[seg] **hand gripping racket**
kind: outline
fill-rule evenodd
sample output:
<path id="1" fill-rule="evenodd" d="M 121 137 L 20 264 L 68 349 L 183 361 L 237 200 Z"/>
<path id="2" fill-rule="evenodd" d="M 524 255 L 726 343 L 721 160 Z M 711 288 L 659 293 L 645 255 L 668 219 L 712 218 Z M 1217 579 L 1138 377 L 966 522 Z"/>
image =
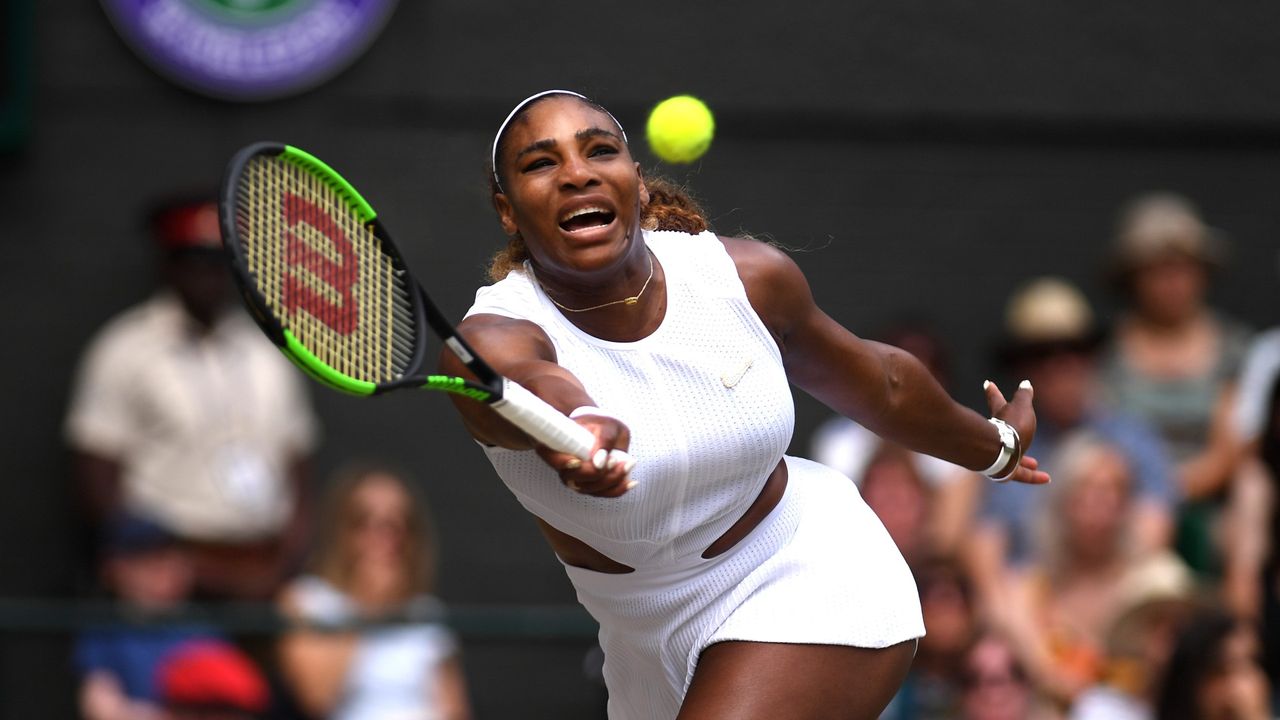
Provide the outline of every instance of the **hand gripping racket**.
<path id="1" fill-rule="evenodd" d="M 516 383 L 498 374 L 465 342 L 410 273 L 375 212 L 352 185 L 316 157 L 288 145 L 263 142 L 245 147 L 232 158 L 220 194 L 220 219 L 223 237 L 241 293 L 258 325 L 289 359 L 317 381 L 340 391 L 366 396 L 404 388 L 420 388 L 450 392 L 484 403 L 539 442 L 587 461 L 595 442 L 593 434 Z M 426 373 L 428 327 L 480 380 Z"/>

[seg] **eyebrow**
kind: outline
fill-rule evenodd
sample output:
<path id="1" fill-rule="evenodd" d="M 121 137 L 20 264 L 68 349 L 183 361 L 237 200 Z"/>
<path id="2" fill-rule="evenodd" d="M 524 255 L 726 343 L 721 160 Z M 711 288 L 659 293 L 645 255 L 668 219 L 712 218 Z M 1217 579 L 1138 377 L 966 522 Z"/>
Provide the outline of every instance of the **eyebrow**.
<path id="1" fill-rule="evenodd" d="M 613 138 L 619 142 L 623 142 L 622 138 L 615 132 L 598 126 L 594 126 L 577 131 L 574 138 L 580 141 L 595 137 L 605 136 Z M 548 138 L 536 141 L 517 152 L 515 159 L 517 161 L 526 154 L 555 147 L 557 144 L 556 140 Z"/>

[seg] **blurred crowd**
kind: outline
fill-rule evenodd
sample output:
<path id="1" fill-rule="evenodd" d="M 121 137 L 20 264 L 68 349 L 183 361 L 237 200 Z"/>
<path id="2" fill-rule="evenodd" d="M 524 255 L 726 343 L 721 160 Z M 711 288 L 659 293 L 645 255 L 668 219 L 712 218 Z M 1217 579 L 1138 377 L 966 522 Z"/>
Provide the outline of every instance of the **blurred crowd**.
<path id="1" fill-rule="evenodd" d="M 1274 717 L 1280 668 L 1280 531 L 1275 483 L 1280 471 L 1280 329 L 1256 334 L 1210 304 L 1208 292 L 1227 258 L 1227 237 L 1207 223 L 1189 198 L 1161 191 L 1136 197 L 1119 211 L 1113 247 L 1098 264 L 1120 310 L 1107 323 L 1075 284 L 1062 277 L 1037 277 L 1010 293 L 1001 336 L 991 349 L 991 368 L 1007 381 L 1032 381 L 1039 428 L 1029 451 L 1054 478 L 1048 487 L 995 483 L 972 472 L 882 442 L 848 420 L 832 419 L 814 434 L 812 456 L 847 473 L 885 524 L 916 573 L 927 628 L 909 679 L 885 715 L 893 720 L 959 718 L 974 720 L 1052 719 L 1095 720 L 1265 719 Z M 885 330 L 880 340 L 915 353 L 946 385 L 946 353 L 930 327 L 913 322 Z"/>
<path id="2" fill-rule="evenodd" d="M 155 244 L 160 283 L 151 298 L 111 319 L 89 343 L 79 367 L 65 424 L 66 439 L 72 453 L 85 561 L 81 581 L 86 594 L 111 598 L 117 618 L 86 630 L 75 639 L 72 663 L 79 680 L 79 707 L 86 720 L 310 720 L 462 720 L 471 716 L 456 641 L 442 621 L 435 588 L 436 547 L 427 505 L 404 473 L 374 464 L 350 466 L 331 478 L 313 479 L 310 460 L 320 431 L 301 376 L 237 307 L 220 237 L 216 205 L 206 198 L 168 199 L 148 215 L 147 232 Z M 230 608 L 255 605 L 275 608 L 276 632 L 245 634 L 218 622 L 193 622 L 191 607 Z"/>
<path id="3" fill-rule="evenodd" d="M 1106 322 L 1078 287 L 1063 277 L 1039 277 L 1012 291 L 990 365 L 1005 380 L 1033 382 L 1039 427 L 1030 451 L 1055 478 L 1049 486 L 999 484 L 947 463 L 885 443 L 847 419 L 832 419 L 812 437 L 811 456 L 848 474 L 885 525 L 916 574 L 927 628 L 909 678 L 886 713 L 887 720 L 1271 718 L 1280 681 L 1280 493 L 1280 329 L 1256 334 L 1208 304 L 1208 291 L 1227 257 L 1227 241 L 1185 197 L 1153 192 L 1121 208 L 1111 255 L 1098 261 L 1122 311 Z M 82 632 L 73 651 L 83 717 L 95 720 L 132 718 L 453 719 L 470 717 L 457 640 L 442 623 L 434 588 L 436 553 L 428 507 L 404 472 L 377 465 L 351 466 L 328 478 L 311 476 L 320 428 L 301 377 L 236 307 L 212 202 L 179 198 L 157 207 L 148 220 L 162 279 L 153 297 L 112 319 L 89 343 L 78 370 L 65 425 L 84 532 L 84 592 L 112 598 L 125 613 L 160 619 L 192 603 L 268 603 L 283 618 L 282 633 L 249 641 L 200 622 L 116 623 Z M 913 352 L 947 385 L 947 353 L 930 325 L 913 323 L 888 328 L 878 339 Z"/>

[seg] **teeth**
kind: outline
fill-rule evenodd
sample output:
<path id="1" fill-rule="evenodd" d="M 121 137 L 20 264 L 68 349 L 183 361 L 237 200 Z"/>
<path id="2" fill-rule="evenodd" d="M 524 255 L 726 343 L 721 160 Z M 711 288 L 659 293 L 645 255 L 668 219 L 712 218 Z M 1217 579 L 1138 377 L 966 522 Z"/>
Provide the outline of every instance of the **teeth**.
<path id="1" fill-rule="evenodd" d="M 585 214 L 594 213 L 607 213 L 605 209 L 593 206 L 583 207 L 565 214 L 562 218 L 560 222 L 566 222 L 574 218 Z"/>

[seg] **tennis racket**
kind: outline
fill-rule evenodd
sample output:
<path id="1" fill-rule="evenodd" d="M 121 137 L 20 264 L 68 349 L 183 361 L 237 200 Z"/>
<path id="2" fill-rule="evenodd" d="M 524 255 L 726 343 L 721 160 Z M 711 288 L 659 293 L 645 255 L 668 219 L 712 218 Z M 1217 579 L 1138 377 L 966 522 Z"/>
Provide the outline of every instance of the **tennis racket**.
<path id="1" fill-rule="evenodd" d="M 498 374 L 466 343 L 411 274 L 371 205 L 341 176 L 316 157 L 289 145 L 264 142 L 245 147 L 232 158 L 221 189 L 220 214 L 222 234 L 241 293 L 258 325 L 292 362 L 322 384 L 351 394 L 369 396 L 409 387 L 453 393 L 484 403 L 539 442 L 587 461 L 595 442 L 593 434 L 516 383 Z M 479 380 L 428 373 L 428 330 L 433 331 Z"/>

